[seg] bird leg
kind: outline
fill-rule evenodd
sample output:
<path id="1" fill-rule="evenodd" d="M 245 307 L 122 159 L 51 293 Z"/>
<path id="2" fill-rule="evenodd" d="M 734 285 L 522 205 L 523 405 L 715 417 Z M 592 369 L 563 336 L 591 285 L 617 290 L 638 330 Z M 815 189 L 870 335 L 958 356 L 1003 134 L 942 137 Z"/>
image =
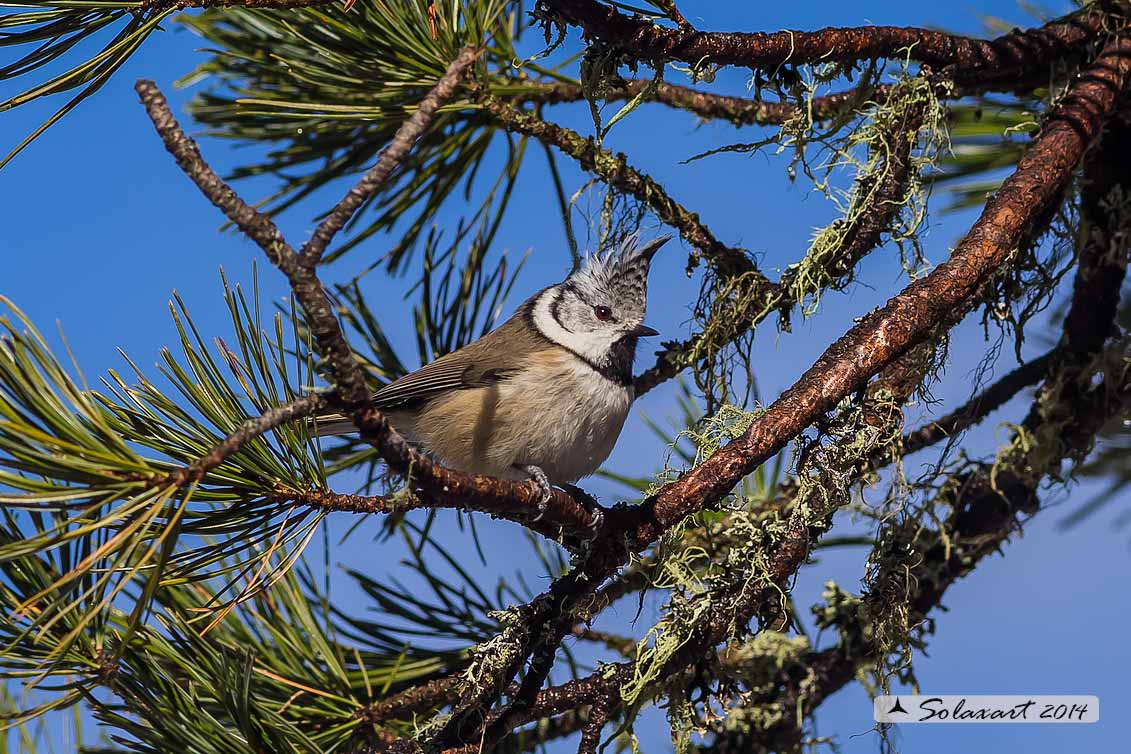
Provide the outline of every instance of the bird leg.
<path id="1" fill-rule="evenodd" d="M 539 466 L 533 465 L 516 465 L 516 468 L 527 474 L 538 488 L 540 493 L 540 499 L 537 505 L 538 511 L 537 515 L 532 519 L 532 523 L 540 520 L 544 515 L 546 511 L 548 502 L 552 496 L 553 492 L 552 487 L 546 474 Z"/>

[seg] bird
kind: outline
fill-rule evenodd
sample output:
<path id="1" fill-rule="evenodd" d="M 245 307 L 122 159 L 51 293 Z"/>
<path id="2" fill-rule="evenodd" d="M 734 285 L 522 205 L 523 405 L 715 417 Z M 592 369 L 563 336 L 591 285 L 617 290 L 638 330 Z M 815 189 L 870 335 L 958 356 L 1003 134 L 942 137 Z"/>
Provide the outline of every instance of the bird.
<path id="1" fill-rule="evenodd" d="M 577 492 L 572 483 L 595 472 L 610 454 L 622 430 L 635 397 L 632 370 L 639 339 L 660 334 L 644 323 L 649 268 L 654 255 L 671 238 L 667 234 L 642 243 L 634 234 L 618 245 L 586 256 L 580 266 L 559 283 L 543 289 L 525 301 L 506 322 L 477 339 L 378 389 L 372 397 L 373 404 L 413 446 L 452 469 L 518 481 L 532 480 L 540 490 L 539 517 L 544 513 L 554 485 Z M 317 417 L 315 426 L 320 436 L 355 432 L 352 422 L 340 413 Z"/>

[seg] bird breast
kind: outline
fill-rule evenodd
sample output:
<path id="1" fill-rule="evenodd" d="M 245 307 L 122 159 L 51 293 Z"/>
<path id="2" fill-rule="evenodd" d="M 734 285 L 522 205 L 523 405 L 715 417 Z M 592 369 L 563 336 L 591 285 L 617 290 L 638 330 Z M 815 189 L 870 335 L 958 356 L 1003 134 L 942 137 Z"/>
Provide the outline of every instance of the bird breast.
<path id="1" fill-rule="evenodd" d="M 490 386 L 453 391 L 430 402 L 413 418 L 402 417 L 403 432 L 449 466 L 465 471 L 513 479 L 527 478 L 516 466 L 533 465 L 541 467 L 553 483 L 571 482 L 595 472 L 608 457 L 622 429 L 633 399 L 633 388 L 610 381 L 573 354 L 557 347 L 534 353 L 522 370 Z"/>

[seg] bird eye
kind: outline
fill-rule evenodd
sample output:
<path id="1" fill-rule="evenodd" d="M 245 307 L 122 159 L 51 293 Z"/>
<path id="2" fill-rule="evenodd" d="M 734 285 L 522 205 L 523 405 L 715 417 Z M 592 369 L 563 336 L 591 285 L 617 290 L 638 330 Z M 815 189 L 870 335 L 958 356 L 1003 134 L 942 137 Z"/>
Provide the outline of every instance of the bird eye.
<path id="1" fill-rule="evenodd" d="M 601 305 L 594 307 L 594 315 L 601 321 L 606 322 L 611 321 L 613 317 L 611 309 L 606 306 Z"/>

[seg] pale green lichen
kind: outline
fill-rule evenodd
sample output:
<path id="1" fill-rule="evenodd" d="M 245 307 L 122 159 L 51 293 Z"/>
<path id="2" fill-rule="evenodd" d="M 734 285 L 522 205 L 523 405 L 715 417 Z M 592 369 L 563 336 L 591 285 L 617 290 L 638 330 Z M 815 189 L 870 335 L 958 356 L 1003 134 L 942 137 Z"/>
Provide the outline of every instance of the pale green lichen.
<path id="1" fill-rule="evenodd" d="M 507 610 L 490 612 L 487 616 L 497 621 L 501 630 L 490 639 L 475 646 L 468 650 L 470 661 L 463 673 L 467 686 L 473 688 L 492 683 L 492 679 L 502 674 L 525 656 L 529 635 L 528 621 L 522 610 L 515 607 Z"/>
<path id="2" fill-rule="evenodd" d="M 638 645 L 633 678 L 620 689 L 622 698 L 630 709 L 652 692 L 663 677 L 665 666 L 690 639 L 703 620 L 717 605 L 713 595 L 765 571 L 764 558 L 767 533 L 756 512 L 748 506 L 719 513 L 705 512 L 689 518 L 666 533 L 658 548 L 659 557 L 651 567 L 652 587 L 670 591 L 671 597 L 660 620 L 650 628 Z M 677 437 L 676 442 L 689 441 L 693 447 L 692 465 L 697 465 L 728 442 L 742 435 L 759 413 L 724 404 L 713 416 L 702 419 Z M 670 453 L 660 481 L 683 470 L 670 468 Z M 674 719 L 683 719 L 677 708 Z"/>
<path id="3" fill-rule="evenodd" d="M 880 203 L 896 205 L 882 231 L 900 250 L 903 267 L 913 279 L 920 274 L 924 266 L 918 236 L 926 214 L 927 191 L 921 177 L 947 146 L 946 109 L 939 96 L 940 85 L 926 76 L 904 76 L 895 83 L 882 103 L 868 103 L 871 113 L 841 141 L 836 143 L 822 174 L 811 171 L 817 189 L 833 201 L 841 214 L 835 221 L 816 232 L 804 259 L 786 269 L 783 280 L 787 287 L 786 301 L 800 304 L 804 317 L 816 313 L 824 290 L 844 288 L 852 278 L 852 262 L 867 249 L 852 248 L 865 214 L 875 214 Z M 829 178 L 831 171 L 847 167 L 856 174 L 850 191 L 838 190 Z M 897 170 L 905 173 L 896 196 L 884 196 Z"/>
<path id="4" fill-rule="evenodd" d="M 662 543 L 654 584 L 672 594 L 662 616 L 638 646 L 633 678 L 621 689 L 622 697 L 630 708 L 664 684 L 673 739 L 679 752 L 687 748 L 695 734 L 710 729 L 707 707 L 698 713 L 686 699 L 686 677 L 662 680 L 668 664 L 696 634 L 708 616 L 741 614 L 739 602 L 769 586 L 778 589 L 782 600 L 776 611 L 784 616 L 791 610 L 787 594 L 769 577 L 768 558 L 786 533 L 826 527 L 833 513 L 847 503 L 854 474 L 877 449 L 898 442 L 902 402 L 888 390 L 873 390 L 864 402 L 847 398 L 838 408 L 836 418 L 825 427 L 820 442 L 815 442 L 799 462 L 795 501 L 785 514 L 770 514 L 741 497 L 724 513 L 698 515 L 671 530 Z M 774 668 L 765 658 L 777 658 L 778 666 L 796 660 L 809 646 L 804 638 L 764 632 L 744 643 L 732 644 L 720 661 L 742 663 L 742 650 L 760 658 L 758 667 Z M 728 405 L 688 434 L 698 450 L 696 462 L 747 429 L 754 416 Z M 784 710 L 778 705 L 736 705 L 719 698 L 719 707 L 736 716 L 724 724 L 762 731 L 781 724 L 788 715 L 801 715 L 801 702 L 796 710 Z M 746 625 L 731 625 L 727 633 L 735 639 L 747 630 Z M 744 668 L 746 675 L 753 675 L 754 666 Z"/>
<path id="5" fill-rule="evenodd" d="M 864 232 L 864 217 L 877 217 L 877 205 L 885 202 L 896 205 L 877 229 L 882 239 L 897 244 L 907 276 L 915 279 L 926 269 L 918 239 L 926 216 L 927 191 L 922 176 L 949 144 L 942 96 L 949 85 L 924 76 L 899 75 L 882 102 L 864 101 L 842 117 L 857 121 L 846 129 L 846 121 L 838 120 L 822 131 L 811 107 L 819 84 L 841 70 L 833 65 L 804 70 L 791 90 L 799 104 L 795 114 L 768 142 L 733 146 L 732 150 L 753 151 L 772 141 L 778 143 L 778 151 L 794 150 L 792 167 L 801 166 L 816 188 L 833 202 L 841 216 L 816 234 L 804 258 L 784 271 L 781 286 L 768 289 L 762 276 L 751 273 L 732 275 L 709 272 L 704 278 L 693 314 L 701 332 L 679 366 L 694 366 L 697 387 L 724 402 L 738 365 L 752 373 L 751 358 L 755 326 L 773 311 L 781 310 L 781 325 L 788 329 L 790 308 L 799 304 L 805 317 L 816 313 L 824 290 L 844 288 L 851 280 L 855 263 L 874 244 L 854 240 Z M 846 170 L 856 175 L 850 191 L 839 190 L 833 176 Z M 810 163 L 809 151 L 819 154 L 820 164 Z M 892 180 L 896 170 L 906 174 L 903 181 Z"/>

